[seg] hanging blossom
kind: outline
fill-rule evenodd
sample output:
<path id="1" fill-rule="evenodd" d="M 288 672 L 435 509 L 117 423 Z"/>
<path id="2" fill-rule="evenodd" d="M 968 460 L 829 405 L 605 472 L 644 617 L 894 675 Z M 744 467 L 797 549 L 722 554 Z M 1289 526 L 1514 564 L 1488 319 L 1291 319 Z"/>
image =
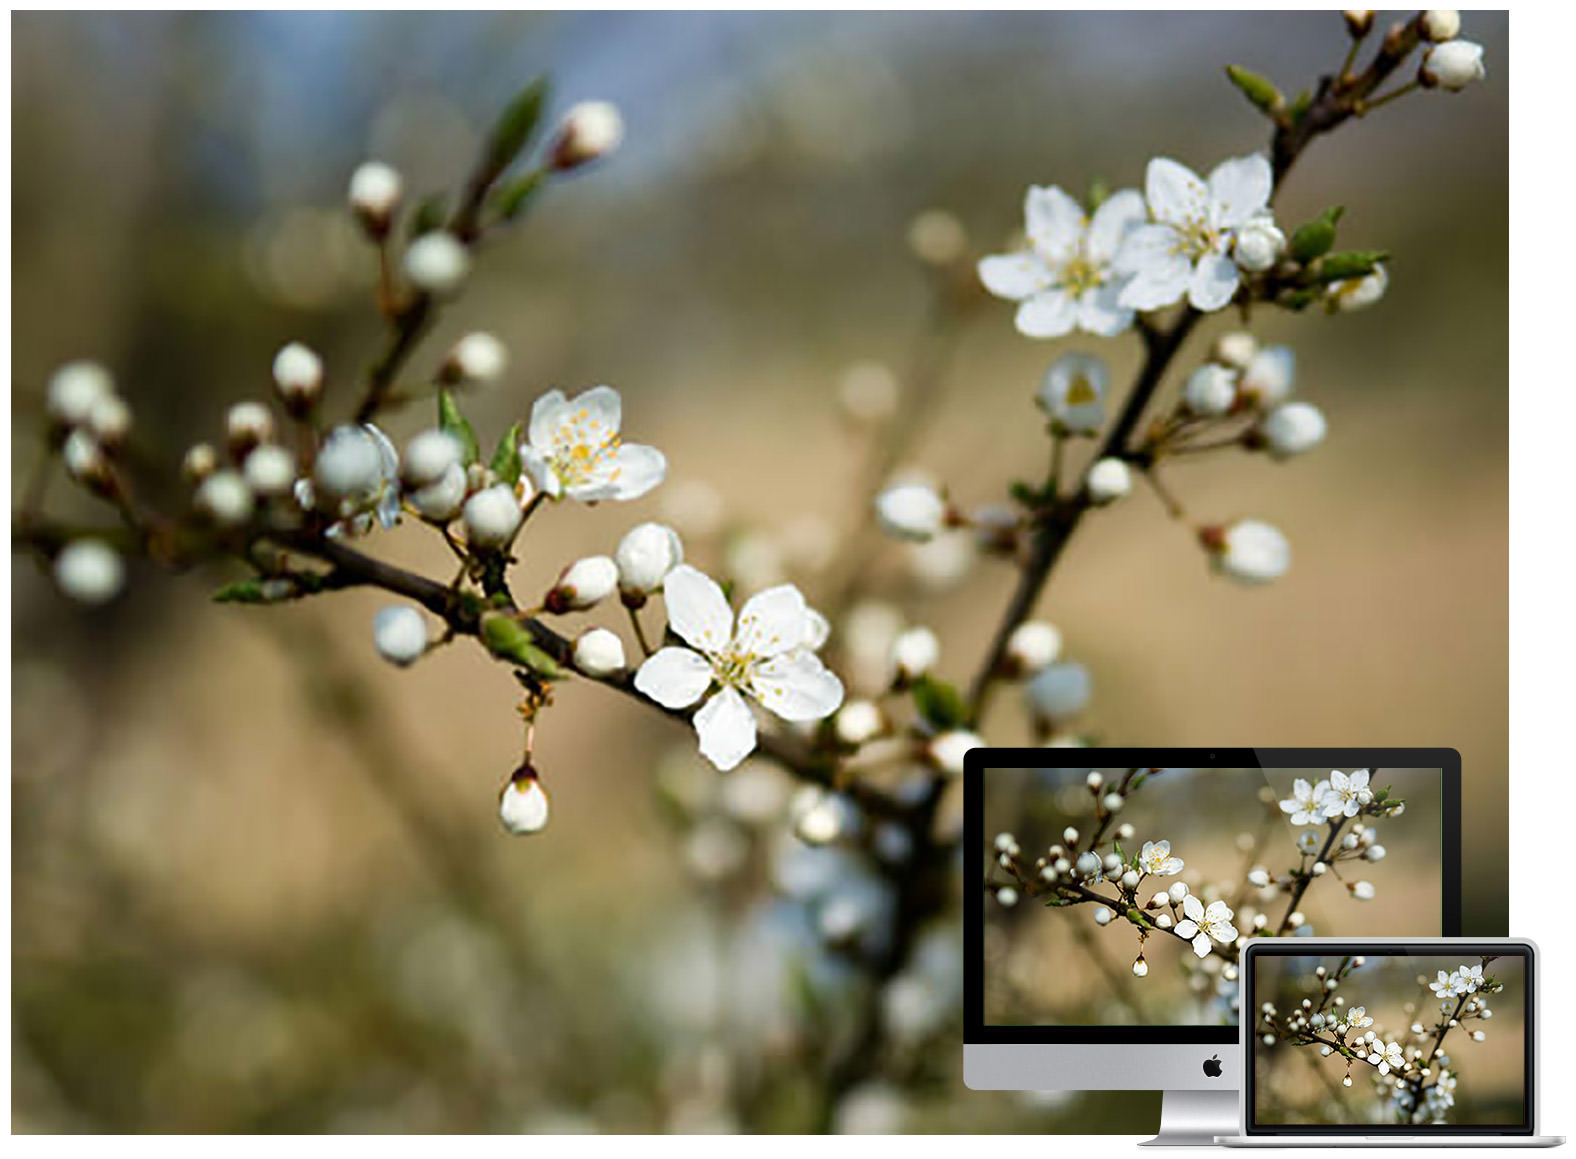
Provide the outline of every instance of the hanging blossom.
<path id="1" fill-rule="evenodd" d="M 1190 893 L 1181 900 L 1185 918 L 1175 926 L 1174 931 L 1178 936 L 1191 940 L 1194 952 L 1200 959 L 1209 956 L 1212 941 L 1228 946 L 1238 940 L 1239 932 L 1231 922 L 1235 912 L 1222 900 L 1212 901 L 1207 908 L 1196 896 Z"/>
<path id="2" fill-rule="evenodd" d="M 652 447 L 621 442 L 621 399 L 617 390 L 603 384 L 570 399 L 556 389 L 538 399 L 532 409 L 526 441 L 520 446 L 521 463 L 538 488 L 555 500 L 566 495 L 584 502 L 636 499 L 662 482 L 667 468 L 664 455 Z"/>
<path id="3" fill-rule="evenodd" d="M 1079 329 L 1101 336 L 1114 336 L 1130 327 L 1134 310 L 1118 300 L 1127 279 L 1117 273 L 1114 262 L 1126 237 L 1146 216 L 1143 200 L 1136 190 L 1125 190 L 1107 197 L 1089 218 L 1078 202 L 1058 187 L 1029 187 L 1024 206 L 1028 247 L 1017 252 L 982 258 L 977 269 L 985 288 L 996 296 L 1021 303 L 1015 317 L 1016 328 L 1028 337 L 1055 338 Z"/>
<path id="4" fill-rule="evenodd" d="M 813 654 L 826 637 L 826 619 L 808 608 L 799 589 L 788 583 L 755 594 L 743 607 L 736 622 L 723 591 L 713 580 L 689 565 L 680 565 L 667 574 L 663 588 L 670 628 L 690 647 L 664 646 L 643 663 L 634 680 L 637 689 L 666 708 L 683 710 L 706 698 L 693 718 L 701 754 L 724 772 L 738 765 L 756 746 L 756 719 L 746 697 L 755 699 L 782 719 L 792 722 L 816 721 L 832 714 L 842 703 L 844 691 L 840 680 Z"/>
<path id="5" fill-rule="evenodd" d="M 1248 227 L 1265 231 L 1274 224 L 1268 202 L 1274 185 L 1269 160 L 1256 155 L 1224 161 L 1211 172 L 1207 183 L 1187 167 L 1165 157 L 1151 160 L 1146 171 L 1145 198 L 1152 221 L 1128 233 L 1114 264 L 1118 272 L 1131 277 L 1118 296 L 1119 305 L 1138 310 L 1154 310 L 1187 299 L 1195 309 L 1208 312 L 1222 309 L 1235 296 L 1242 274 L 1232 252 L 1238 233 Z"/>

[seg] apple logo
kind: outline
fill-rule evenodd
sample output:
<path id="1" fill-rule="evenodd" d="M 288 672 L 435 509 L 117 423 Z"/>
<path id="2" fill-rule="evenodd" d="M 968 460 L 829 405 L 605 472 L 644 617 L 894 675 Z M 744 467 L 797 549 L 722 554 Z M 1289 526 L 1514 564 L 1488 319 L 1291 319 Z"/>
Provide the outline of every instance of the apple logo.
<path id="1" fill-rule="evenodd" d="M 1205 1075 L 1212 1078 L 1217 1078 L 1221 1076 L 1222 1072 L 1222 1065 L 1217 1054 L 1210 1059 L 1203 1062 L 1202 1067 Z"/>

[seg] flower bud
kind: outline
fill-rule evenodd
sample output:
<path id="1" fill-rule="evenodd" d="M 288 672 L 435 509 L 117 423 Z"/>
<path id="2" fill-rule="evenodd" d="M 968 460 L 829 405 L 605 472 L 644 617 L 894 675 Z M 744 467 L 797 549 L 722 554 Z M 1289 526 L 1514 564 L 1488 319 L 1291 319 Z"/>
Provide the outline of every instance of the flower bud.
<path id="1" fill-rule="evenodd" d="M 184 478 L 194 484 L 202 481 L 216 469 L 218 464 L 218 456 L 211 445 L 204 443 L 198 443 L 190 447 L 183 458 L 181 471 Z"/>
<path id="2" fill-rule="evenodd" d="M 577 560 L 563 571 L 555 585 L 544 598 L 544 609 L 555 614 L 586 610 L 601 602 L 617 589 L 619 575 L 617 564 L 608 556 L 592 556 Z"/>
<path id="3" fill-rule="evenodd" d="M 389 165 L 376 161 L 363 162 L 353 171 L 348 188 L 347 199 L 352 209 L 368 231 L 376 238 L 386 234 L 402 197 L 403 183 L 400 174 Z"/>
<path id="4" fill-rule="evenodd" d="M 1448 40 L 1429 49 L 1420 68 L 1418 80 L 1426 87 L 1437 87 L 1450 91 L 1458 91 L 1485 77 L 1486 71 L 1482 61 L 1483 47 L 1473 42 L 1464 40 Z"/>
<path id="5" fill-rule="evenodd" d="M 1086 478 L 1086 487 L 1090 502 L 1096 505 L 1107 505 L 1128 495 L 1131 490 L 1131 473 L 1126 463 L 1114 457 L 1107 457 L 1096 462 L 1089 468 Z"/>
<path id="6" fill-rule="evenodd" d="M 1099 906 L 1093 912 L 1092 917 L 1096 924 L 1103 927 L 1109 925 L 1113 916 L 1110 909 L 1103 906 Z"/>
<path id="7" fill-rule="evenodd" d="M 621 539 L 614 556 L 618 574 L 618 586 L 626 602 L 639 606 L 648 595 L 660 590 L 669 572 L 684 561 L 681 539 L 670 527 L 656 522 L 648 522 L 635 526 Z"/>
<path id="8" fill-rule="evenodd" d="M 972 749 L 985 747 L 985 741 L 976 733 L 962 729 L 945 732 L 933 738 L 927 747 L 927 755 L 933 765 L 948 776 L 960 776 L 964 770 L 965 754 Z"/>
<path id="9" fill-rule="evenodd" d="M 886 365 L 871 360 L 850 365 L 842 376 L 839 386 L 839 401 L 845 414 L 855 422 L 878 423 L 889 419 L 896 413 L 900 399 L 900 388 L 896 376 Z"/>
<path id="10" fill-rule="evenodd" d="M 522 520 L 521 507 L 513 489 L 503 484 L 497 484 L 476 492 L 464 504 L 462 514 L 468 541 L 473 547 L 502 548 L 511 541 Z"/>
<path id="11" fill-rule="evenodd" d="M 1455 10 L 1425 10 L 1420 13 L 1418 19 L 1419 31 L 1426 40 L 1437 43 L 1453 40 L 1459 34 L 1461 21 L 1459 12 Z"/>
<path id="12" fill-rule="evenodd" d="M 1268 886 L 1270 882 L 1270 876 L 1267 870 L 1262 867 L 1255 867 L 1249 871 L 1247 878 L 1248 882 L 1253 885 L 1260 888 Z"/>
<path id="13" fill-rule="evenodd" d="M 499 810 L 500 819 L 506 830 L 515 835 L 525 835 L 537 833 L 547 826 L 550 815 L 549 800 L 534 769 L 528 764 L 523 764 L 514 773 L 501 794 Z"/>
<path id="14" fill-rule="evenodd" d="M 463 451 L 457 440 L 444 431 L 434 428 L 419 433 L 408 442 L 402 462 L 402 478 L 408 486 L 419 489 L 438 482 L 454 467 L 461 464 Z"/>
<path id="15" fill-rule="evenodd" d="M 1101 804 L 1106 813 L 1115 813 L 1121 811 L 1125 806 L 1125 798 L 1119 793 L 1113 791 L 1102 798 Z"/>
<path id="16" fill-rule="evenodd" d="M 379 487 L 383 479 L 384 462 L 377 440 L 366 427 L 346 424 L 331 429 L 320 448 L 314 464 L 314 478 L 319 489 L 328 496 L 336 499 L 370 494 Z"/>
<path id="17" fill-rule="evenodd" d="M 1212 362 L 1199 367 L 1190 374 L 1184 386 L 1184 403 L 1191 414 L 1201 417 L 1217 417 L 1229 413 L 1235 401 L 1237 392 L 1237 372 L 1227 366 Z"/>
<path id="18" fill-rule="evenodd" d="M 1189 895 L 1190 890 L 1185 882 L 1178 881 L 1172 884 L 1167 891 L 1167 897 L 1171 904 L 1178 905 Z"/>
<path id="19" fill-rule="evenodd" d="M 1079 833 L 1078 829 L 1072 826 L 1067 826 L 1063 832 L 1063 841 L 1068 846 L 1072 846 L 1076 844 L 1079 838 Z"/>
<path id="20" fill-rule="evenodd" d="M 1233 252 L 1237 265 L 1247 272 L 1254 273 L 1267 271 L 1275 265 L 1285 251 L 1287 242 L 1284 234 L 1269 217 L 1260 217 L 1250 220 L 1238 229 L 1233 245 Z"/>
<path id="21" fill-rule="evenodd" d="M 1025 684 L 1025 695 L 1030 711 L 1037 719 L 1053 723 L 1065 720 L 1075 716 L 1086 708 L 1092 696 L 1092 687 L 1088 670 L 1081 664 L 1074 662 L 1060 662 L 1045 666 Z"/>
<path id="22" fill-rule="evenodd" d="M 1102 774 L 1097 771 L 1091 771 L 1086 777 L 1085 781 L 1086 787 L 1093 793 L 1098 793 L 1104 784 L 1104 779 Z"/>
<path id="23" fill-rule="evenodd" d="M 1159 909 L 1169 904 L 1169 899 L 1166 891 L 1155 892 L 1146 904 L 1146 908 L 1151 909 Z"/>
<path id="24" fill-rule="evenodd" d="M 1277 405 L 1262 419 L 1257 430 L 1269 453 L 1275 458 L 1283 460 L 1310 450 L 1323 440 L 1326 430 L 1326 422 L 1322 413 L 1316 406 L 1303 402 L 1291 402 Z"/>
<path id="25" fill-rule="evenodd" d="M 923 484 L 903 484 L 887 488 L 875 500 L 878 522 L 884 531 L 895 538 L 923 542 L 932 539 L 945 525 L 947 516 L 947 502 L 932 488 Z"/>
<path id="26" fill-rule="evenodd" d="M 239 460 L 255 447 L 272 440 L 276 431 L 273 416 L 265 404 L 255 401 L 246 401 L 233 405 L 228 412 L 226 420 L 227 442 L 232 454 Z"/>
<path id="27" fill-rule="evenodd" d="M 1258 342 L 1251 333 L 1244 331 L 1230 331 L 1218 337 L 1210 350 L 1210 360 L 1231 369 L 1241 370 L 1246 368 L 1258 351 Z"/>
<path id="28" fill-rule="evenodd" d="M 624 132 L 623 120 L 616 106 L 606 101 L 591 101 L 573 105 L 566 114 L 550 154 L 552 167 L 560 171 L 567 171 L 596 160 L 616 150 L 622 141 Z"/>
<path id="29" fill-rule="evenodd" d="M 1054 426 L 1067 433 L 1089 435 L 1096 433 L 1104 423 L 1104 399 L 1109 383 L 1109 371 L 1104 361 L 1095 356 L 1074 352 L 1058 358 L 1045 373 L 1036 396 L 1036 402 L 1050 418 Z"/>
<path id="30" fill-rule="evenodd" d="M 90 408 L 86 422 L 86 429 L 105 447 L 115 447 L 122 443 L 130 431 L 132 420 L 132 413 L 128 404 L 116 394 L 106 394 L 96 399 Z"/>
<path id="31" fill-rule="evenodd" d="M 257 447 L 247 455 L 242 468 L 245 481 L 253 492 L 262 497 L 276 497 L 290 491 L 296 480 L 297 466 L 295 454 L 278 444 L 266 444 Z"/>
<path id="32" fill-rule="evenodd" d="M 834 728 L 838 739 L 846 745 L 857 746 L 864 744 L 878 736 L 885 728 L 885 719 L 880 709 L 872 700 L 856 699 L 845 703 L 834 718 Z"/>
<path id="33" fill-rule="evenodd" d="M 1149 971 L 1148 964 L 1141 953 L 1135 960 L 1132 967 L 1132 972 L 1135 977 L 1141 978 L 1146 977 Z"/>
<path id="34" fill-rule="evenodd" d="M 1342 15 L 1351 36 L 1358 38 L 1366 36 L 1373 26 L 1376 14 L 1374 10 L 1343 10 Z"/>
<path id="35" fill-rule="evenodd" d="M 1227 527 L 1210 527 L 1200 530 L 1200 540 L 1211 554 L 1215 567 L 1235 581 L 1247 585 L 1266 584 L 1282 576 L 1290 566 L 1290 546 L 1285 536 L 1276 528 L 1261 521 L 1249 519 L 1240 521 Z"/>
<path id="36" fill-rule="evenodd" d="M 123 589 L 125 574 L 124 564 L 118 552 L 103 541 L 79 538 L 69 543 L 55 556 L 52 574 L 59 589 L 70 598 L 88 605 L 103 604 L 114 598 Z"/>
<path id="37" fill-rule="evenodd" d="M 421 517 L 438 524 L 446 524 L 459 516 L 467 496 L 468 482 L 466 469 L 456 462 L 435 482 L 407 493 L 406 498 Z"/>
<path id="38" fill-rule="evenodd" d="M 1075 862 L 1075 870 L 1080 876 L 1089 877 L 1098 875 L 1102 869 L 1102 861 L 1098 854 L 1091 851 L 1086 851 L 1078 856 Z"/>
<path id="39" fill-rule="evenodd" d="M 86 430 L 76 429 L 69 434 L 61 448 L 61 455 L 66 470 L 70 477 L 88 487 L 102 489 L 109 479 L 109 463 L 99 444 Z"/>
<path id="40" fill-rule="evenodd" d="M 1240 389 L 1244 397 L 1263 408 L 1282 401 L 1291 393 L 1295 375 L 1295 358 L 1292 350 L 1285 346 L 1263 348 L 1256 353 L 1241 374 Z"/>
<path id="41" fill-rule="evenodd" d="M 491 333 L 473 332 L 462 337 L 450 351 L 440 372 L 440 379 L 451 382 L 490 383 L 501 376 L 508 364 L 508 353 L 503 343 Z"/>
<path id="42" fill-rule="evenodd" d="M 470 270 L 470 256 L 464 244 L 447 231 L 433 231 L 416 238 L 406 249 L 402 264 L 405 275 L 416 288 L 427 294 L 442 297 L 452 295 L 461 288 Z"/>
<path id="43" fill-rule="evenodd" d="M 626 665 L 625 653 L 622 641 L 618 635 L 605 628 L 593 628 L 581 634 L 574 643 L 573 658 L 575 667 L 585 675 L 595 678 L 606 677 L 623 670 Z"/>
<path id="44" fill-rule="evenodd" d="M 1376 890 L 1373 884 L 1367 881 L 1359 881 L 1348 886 L 1352 896 L 1358 900 L 1372 900 L 1376 894 Z"/>
<path id="45" fill-rule="evenodd" d="M 50 417 L 62 425 L 75 426 L 86 422 L 95 403 L 105 397 L 114 395 L 115 389 L 111 375 L 100 363 L 86 360 L 77 360 L 61 365 L 51 376 L 46 387 L 46 409 Z"/>
<path id="46" fill-rule="evenodd" d="M 1381 860 L 1385 857 L 1387 852 L 1386 848 L 1382 845 L 1375 844 L 1369 847 L 1365 854 L 1366 858 L 1371 861 L 1377 861 Z"/>
<path id="47" fill-rule="evenodd" d="M 904 630 L 893 640 L 890 651 L 890 658 L 898 680 L 905 683 L 914 681 L 929 671 L 939 659 L 940 644 L 936 634 L 929 628 L 921 626 Z"/>
<path id="48" fill-rule="evenodd" d="M 1388 288 L 1388 275 L 1385 265 L 1378 264 L 1364 277 L 1335 281 L 1326 287 L 1326 308 L 1331 312 L 1348 312 L 1372 306 L 1383 298 Z"/>
<path id="49" fill-rule="evenodd" d="M 374 644 L 379 654 L 390 663 L 403 667 L 412 664 L 425 653 L 428 643 L 426 620 L 417 609 L 409 605 L 398 604 L 383 607 L 375 614 L 373 624 Z"/>
<path id="50" fill-rule="evenodd" d="M 1019 897 L 1017 890 L 1011 887 L 1002 887 L 997 890 L 995 895 L 997 902 L 1005 908 L 1011 908 L 1017 904 Z"/>
<path id="51" fill-rule="evenodd" d="M 1130 869 L 1123 873 L 1120 880 L 1122 885 L 1128 889 L 1134 889 L 1140 883 L 1140 876 L 1138 872 Z"/>
<path id="52" fill-rule="evenodd" d="M 303 343 L 291 342 L 280 348 L 273 361 L 272 372 L 277 391 L 291 414 L 299 416 L 306 414 L 320 396 L 323 383 L 323 367 L 320 357 Z"/>
<path id="53" fill-rule="evenodd" d="M 253 494 L 240 472 L 226 469 L 214 472 L 201 482 L 194 497 L 196 507 L 218 525 L 225 527 L 239 527 L 250 519 L 254 509 Z"/>

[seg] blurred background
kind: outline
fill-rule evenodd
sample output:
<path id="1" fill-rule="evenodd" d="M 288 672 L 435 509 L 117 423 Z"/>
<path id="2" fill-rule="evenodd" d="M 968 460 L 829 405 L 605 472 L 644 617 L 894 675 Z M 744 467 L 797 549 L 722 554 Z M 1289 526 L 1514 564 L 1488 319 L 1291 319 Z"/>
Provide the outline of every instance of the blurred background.
<path id="1" fill-rule="evenodd" d="M 988 898 L 984 910 L 984 1023 L 988 1025 L 1235 1025 L 1238 987 L 1217 956 L 1201 959 L 1173 937 L 1155 936 L 1140 944 L 1136 928 L 1119 918 L 1103 928 L 1094 921 L 1095 904 L 1052 910 L 1029 898 L 1007 908 Z M 1245 878 L 1257 866 L 1277 877 L 1299 866 L 1298 838 L 1308 827 L 1292 826 L 1277 802 L 1292 797 L 1295 778 L 1327 779 L 1331 770 L 1256 769 L 1169 769 L 1148 778 L 1127 798 L 1118 819 L 1136 830 L 1121 846 L 1128 855 L 1163 839 L 1183 865 L 1179 875 L 1147 877 L 1137 891 L 1143 900 L 1181 880 L 1205 904 L 1221 898 L 1234 910 L 1233 925 L 1252 937 L 1254 914 L 1264 914 L 1273 932 L 1291 909 L 1287 893 L 1274 886 L 1255 890 Z M 1374 769 L 1372 785 L 1407 803 L 1401 817 L 1368 820 L 1385 851 L 1381 861 L 1347 860 L 1310 886 L 1295 908 L 1306 917 L 1302 936 L 1439 936 L 1442 901 L 1441 778 L 1439 770 Z M 1070 825 L 1087 835 L 1096 825 L 1085 769 L 991 769 L 985 781 L 983 848 L 991 851 L 996 834 L 1010 831 L 1024 849 L 1019 862 L 1028 870 Z M 1376 887 L 1371 900 L 1354 899 L 1343 883 L 1365 880 Z M 1146 978 L 1134 978 L 1130 968 L 1141 949 L 1150 969 Z M 983 880 L 1007 880 L 991 853 Z M 1125 770 L 1100 769 L 1108 784 L 1119 782 Z M 1096 891 L 1113 898 L 1118 890 L 1104 883 Z"/>
<path id="2" fill-rule="evenodd" d="M 1441 1046 L 1458 1081 L 1445 1122 L 1466 1125 L 1520 1124 L 1525 1108 L 1525 963 L 1518 957 L 1501 957 L 1482 969 L 1505 989 L 1487 997 L 1492 1021 L 1470 1021 L 1451 1031 Z M 1320 1058 L 1316 1049 L 1277 1042 L 1255 1048 L 1258 1121 L 1269 1123 L 1379 1123 L 1396 1121 L 1390 1090 L 1375 1083 L 1376 1073 L 1371 1067 L 1353 1066 L 1353 1088 L 1338 1086 L 1346 1066 L 1340 1057 Z M 1461 959 L 1418 957 L 1372 957 L 1342 980 L 1340 990 L 1349 1005 L 1362 1005 L 1384 1042 L 1399 1041 L 1404 1047 L 1419 1044 L 1407 1029 L 1415 1022 L 1433 1029 L 1439 1017 L 1438 1000 L 1428 987 L 1441 969 L 1448 973 L 1462 966 Z M 1320 981 L 1312 972 L 1320 964 L 1333 974 L 1342 960 L 1269 956 L 1257 958 L 1256 992 L 1283 1012 L 1318 991 Z M 1483 1043 L 1467 1040 L 1474 1029 L 1486 1034 Z M 1431 1044 L 1432 1029 L 1424 1037 Z"/>
<path id="3" fill-rule="evenodd" d="M 606 97 L 625 111 L 627 146 L 598 170 L 548 191 L 521 230 L 495 244 L 417 363 L 426 372 L 463 330 L 492 329 L 513 354 L 505 384 L 467 404 L 488 442 L 548 387 L 619 386 L 629 435 L 669 454 L 669 484 L 638 504 L 544 511 L 517 577 L 526 592 L 647 517 L 681 523 L 695 560 L 755 588 L 785 573 L 824 596 L 827 543 L 860 523 L 870 440 L 838 411 L 850 366 L 942 372 L 943 395 L 909 456 L 969 505 L 1001 500 L 1007 479 L 1044 470 L 1033 392 L 1058 345 L 1017 336 L 1008 303 L 980 301 L 940 360 L 924 339 L 935 280 L 909 246 L 915 215 L 942 206 L 986 252 L 1016 230 L 1027 183 L 1138 185 L 1148 156 L 1165 153 L 1201 169 L 1264 145 L 1266 127 L 1219 71 L 1242 62 L 1294 89 L 1340 62 L 1346 34 L 1331 14 L 23 15 L 13 18 L 13 484 L 33 469 L 45 376 L 68 357 L 105 361 L 137 412 L 140 454 L 172 471 L 187 444 L 217 435 L 230 403 L 267 394 L 272 352 L 296 338 L 323 352 L 342 408 L 379 341 L 370 261 L 341 207 L 348 172 L 368 155 L 397 164 L 415 193 L 455 185 L 498 106 L 538 71 L 555 77 L 555 106 Z M 362 592 L 275 610 L 207 604 L 223 574 L 169 577 L 135 567 L 128 597 L 98 613 L 66 605 L 30 559 L 13 561 L 13 1124 L 17 1130 L 1138 1130 L 1131 1097 L 978 1095 L 961 1087 L 955 915 L 925 933 L 898 986 L 874 997 L 818 948 L 806 912 L 856 870 L 781 839 L 787 785 L 765 765 L 718 778 L 667 721 L 594 688 L 565 687 L 536 744 L 556 819 L 540 838 L 510 841 L 496 826 L 493 794 L 518 757 L 514 681 L 468 648 L 445 649 L 406 673 L 379 663 L 368 643 L 378 596 Z M 1329 442 L 1293 465 L 1215 456 L 1172 472 L 1192 514 L 1268 518 L 1292 537 L 1296 565 L 1273 587 L 1250 592 L 1210 579 L 1196 544 L 1143 493 L 1085 523 L 1041 605 L 1096 680 L 1085 732 L 1131 745 L 1454 745 L 1464 755 L 1467 933 L 1504 933 L 1506 907 L 1507 597 L 1506 17 L 1472 13 L 1463 34 L 1486 44 L 1489 80 L 1466 93 L 1412 96 L 1314 146 L 1279 202 L 1288 222 L 1343 203 L 1342 243 L 1393 251 L 1388 299 L 1361 315 L 1256 317 L 1260 335 L 1297 344 L 1300 391 L 1330 417 Z M 883 604 L 862 631 L 902 616 L 937 628 L 947 678 L 967 678 L 1012 583 L 1005 565 L 881 548 L 857 572 Z M 892 1034 L 875 1070 L 830 1091 L 817 1062 L 847 1003 L 885 1002 Z M 442 547 L 409 529 L 374 545 L 413 567 L 448 569 Z M 988 734 L 1006 744 L 1026 736 L 1004 696 Z M 1098 345 L 1121 375 L 1137 356 L 1132 338 Z M 400 439 L 431 422 L 425 406 L 389 423 Z M 69 518 L 94 512 L 60 487 L 51 508 Z"/>

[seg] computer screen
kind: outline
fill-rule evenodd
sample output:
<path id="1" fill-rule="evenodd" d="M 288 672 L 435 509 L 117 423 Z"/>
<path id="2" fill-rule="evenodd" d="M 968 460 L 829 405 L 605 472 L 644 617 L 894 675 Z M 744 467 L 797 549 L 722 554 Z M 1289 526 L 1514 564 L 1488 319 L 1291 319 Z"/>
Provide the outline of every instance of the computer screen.
<path id="1" fill-rule="evenodd" d="M 1235 1042 L 1239 1003 L 1238 942 L 1253 936 L 1435 936 L 1459 933 L 1459 800 L 1445 769 L 1404 765 L 1071 765 L 1068 752 L 1014 750 L 1021 763 L 1000 764 L 988 753 L 968 789 L 968 844 L 974 961 L 967 1001 L 968 1042 Z"/>
<path id="2" fill-rule="evenodd" d="M 1362 954 L 1296 952 L 1295 947 L 1258 947 L 1247 957 L 1254 1022 L 1247 1100 L 1249 1130 L 1266 1127 L 1278 1133 L 1304 1125 L 1323 1135 L 1332 1127 L 1531 1130 L 1533 958 L 1529 946 L 1490 944 L 1437 950 L 1365 948 Z"/>

